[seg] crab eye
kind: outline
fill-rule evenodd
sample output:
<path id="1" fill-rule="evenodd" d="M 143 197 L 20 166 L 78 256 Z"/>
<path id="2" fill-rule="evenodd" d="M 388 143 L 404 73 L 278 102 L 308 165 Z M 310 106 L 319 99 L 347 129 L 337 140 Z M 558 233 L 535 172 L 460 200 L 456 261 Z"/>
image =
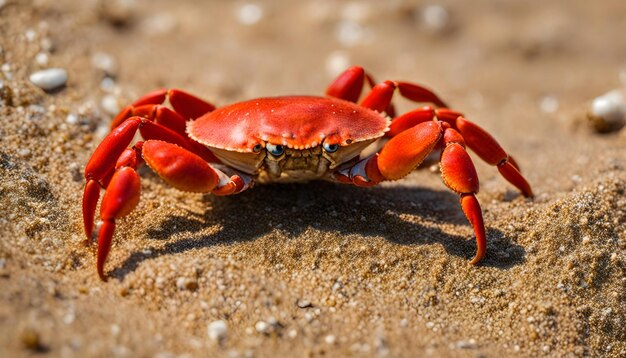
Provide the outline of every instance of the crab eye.
<path id="1" fill-rule="evenodd" d="M 266 144 L 266 148 L 271 154 L 275 156 L 279 156 L 283 154 L 285 150 L 284 146 L 280 145 L 275 145 L 268 143 Z"/>
<path id="2" fill-rule="evenodd" d="M 262 149 L 263 146 L 260 144 L 256 144 L 253 148 L 253 152 L 255 153 L 259 153 Z"/>
<path id="3" fill-rule="evenodd" d="M 336 152 L 339 148 L 339 144 L 334 144 L 324 143 L 323 145 L 323 149 L 327 152 L 331 153 Z"/>

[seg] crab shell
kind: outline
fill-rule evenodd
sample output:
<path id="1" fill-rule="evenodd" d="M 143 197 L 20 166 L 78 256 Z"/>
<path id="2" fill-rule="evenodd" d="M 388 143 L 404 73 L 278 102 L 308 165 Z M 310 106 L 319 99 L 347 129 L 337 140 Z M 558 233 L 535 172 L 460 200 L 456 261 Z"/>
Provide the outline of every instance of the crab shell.
<path id="1" fill-rule="evenodd" d="M 254 150 L 259 144 L 264 147 L 266 143 L 281 145 L 294 150 L 308 150 L 324 144 L 340 144 L 340 149 L 333 157 L 333 167 L 351 159 L 373 141 L 381 137 L 389 129 L 390 119 L 380 113 L 348 101 L 333 98 L 309 96 L 291 96 L 287 97 L 262 98 L 238 103 L 221 108 L 206 114 L 187 124 L 187 132 L 192 139 L 208 147 L 224 162 L 250 173 L 260 166 L 264 155 Z"/>

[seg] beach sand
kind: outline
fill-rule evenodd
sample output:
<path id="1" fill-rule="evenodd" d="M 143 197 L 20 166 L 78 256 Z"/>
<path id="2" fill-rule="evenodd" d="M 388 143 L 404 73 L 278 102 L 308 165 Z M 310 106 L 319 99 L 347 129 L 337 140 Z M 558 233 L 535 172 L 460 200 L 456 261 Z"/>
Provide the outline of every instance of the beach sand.
<path id="1" fill-rule="evenodd" d="M 282 1 L 267 2 L 3 0 L 0 7 L 0 356 L 127 357 L 476 356 L 626 356 L 626 128 L 597 134 L 585 118 L 593 98 L 626 86 L 626 2 L 619 0 L 598 2 L 561 0 L 548 2 L 444 1 L 432 8 L 417 1 L 362 2 Z M 537 196 L 526 200 L 491 167 L 474 156 L 481 183 L 480 200 L 487 228 L 488 254 L 476 268 L 468 264 L 475 251 L 473 232 L 462 213 L 457 196 L 443 185 L 434 161 L 401 180 L 366 189 L 321 182 L 259 186 L 231 198 L 185 193 L 171 188 L 152 172 L 143 167 L 141 201 L 132 215 L 120 220 L 107 265 L 108 282 L 99 281 L 95 267 L 95 243 L 85 245 L 81 212 L 84 164 L 107 131 L 114 109 L 159 86 L 182 88 L 221 106 L 254 97 L 294 94 L 321 95 L 338 72 L 352 64 L 362 65 L 379 80 L 394 79 L 420 83 L 434 89 L 455 108 L 493 134 L 517 160 Z M 70 76 L 64 88 L 47 93 L 27 80 L 34 71 L 56 67 L 66 69 Z M 397 100 L 401 112 L 417 105 Z"/>

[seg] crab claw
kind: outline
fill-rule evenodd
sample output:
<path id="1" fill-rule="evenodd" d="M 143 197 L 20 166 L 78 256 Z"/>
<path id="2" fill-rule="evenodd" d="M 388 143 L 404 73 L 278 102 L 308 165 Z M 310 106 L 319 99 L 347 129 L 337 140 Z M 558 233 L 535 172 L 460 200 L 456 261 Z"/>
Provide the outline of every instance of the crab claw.
<path id="1" fill-rule="evenodd" d="M 115 220 L 129 214 L 135 208 L 139 201 L 140 193 L 140 179 L 135 169 L 128 167 L 124 167 L 117 170 L 114 174 L 103 198 L 100 215 L 104 222 L 99 233 L 98 240 L 97 268 L 98 274 L 103 281 L 107 281 L 103 271 L 104 265 L 110 249 L 111 243 L 115 228 Z"/>

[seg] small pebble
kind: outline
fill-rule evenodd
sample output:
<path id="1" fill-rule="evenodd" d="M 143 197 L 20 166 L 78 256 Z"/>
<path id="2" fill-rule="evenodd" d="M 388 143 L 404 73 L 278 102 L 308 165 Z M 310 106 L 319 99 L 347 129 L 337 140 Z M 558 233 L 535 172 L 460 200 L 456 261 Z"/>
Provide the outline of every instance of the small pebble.
<path id="1" fill-rule="evenodd" d="M 351 61 L 348 53 L 344 51 L 335 51 L 330 53 L 326 59 L 326 63 L 325 65 L 327 73 L 332 77 L 336 77 L 344 71 L 350 66 Z"/>
<path id="2" fill-rule="evenodd" d="M 457 349 L 473 349 L 477 348 L 477 345 L 475 340 L 473 339 L 468 339 L 470 340 L 465 340 L 457 341 L 455 345 Z"/>
<path id="3" fill-rule="evenodd" d="M 421 10 L 420 16 L 423 23 L 430 31 L 435 32 L 442 32 L 447 29 L 450 23 L 450 16 L 447 10 L 443 7 L 439 5 L 428 5 Z"/>
<path id="4" fill-rule="evenodd" d="M 120 326 L 116 324 L 112 324 L 110 327 L 110 332 L 113 337 L 118 337 L 121 332 L 121 328 Z"/>
<path id="5" fill-rule="evenodd" d="M 592 101 L 591 108 L 587 116 L 595 130 L 602 133 L 614 131 L 622 127 L 626 122 L 626 95 L 625 91 L 619 90 L 614 90 L 597 97 Z"/>
<path id="6" fill-rule="evenodd" d="M 54 45 L 51 39 L 47 37 L 43 38 L 42 38 L 40 42 L 40 47 L 42 51 L 50 52 L 53 50 L 54 46 Z"/>
<path id="7" fill-rule="evenodd" d="M 102 52 L 98 52 L 92 56 L 91 62 L 93 67 L 104 72 L 107 76 L 114 77 L 117 75 L 118 70 L 118 66 L 117 62 L 114 57 L 108 54 Z"/>
<path id="8" fill-rule="evenodd" d="M 352 47 L 364 42 L 368 38 L 369 34 L 368 30 L 363 26 L 356 22 L 345 20 L 341 20 L 337 25 L 335 32 L 335 36 L 338 41 L 343 45 L 347 47 Z"/>
<path id="9" fill-rule="evenodd" d="M 555 113 L 559 108 L 559 104 L 558 100 L 554 97 L 550 96 L 545 96 L 540 100 L 539 105 L 541 111 L 545 113 Z"/>
<path id="10" fill-rule="evenodd" d="M 119 105 L 117 99 L 114 95 L 108 94 L 103 97 L 101 101 L 101 106 L 104 111 L 109 114 L 113 116 L 118 114 L 120 110 Z"/>
<path id="11" fill-rule="evenodd" d="M 100 83 L 100 89 L 105 92 L 110 93 L 115 91 L 116 87 L 115 81 L 113 78 L 109 77 L 104 77 Z"/>
<path id="12" fill-rule="evenodd" d="M 173 31 L 178 25 L 178 19 L 171 14 L 166 12 L 162 12 L 153 15 L 144 19 L 141 25 L 142 30 L 149 36 L 161 35 L 169 33 Z"/>
<path id="13" fill-rule="evenodd" d="M 325 337 L 325 342 L 330 345 L 333 345 L 336 341 L 336 337 L 334 335 L 330 334 Z"/>
<path id="14" fill-rule="evenodd" d="M 37 34 L 34 30 L 30 29 L 26 31 L 25 35 L 28 42 L 32 42 L 37 38 Z"/>
<path id="15" fill-rule="evenodd" d="M 227 337 L 228 330 L 227 323 L 223 320 L 212 321 L 208 326 L 208 335 L 211 340 L 216 342 L 220 342 Z"/>
<path id="16" fill-rule="evenodd" d="M 49 58 L 47 54 L 42 52 L 43 53 L 38 53 L 35 57 L 35 62 L 40 66 L 46 66 L 48 63 Z"/>
<path id="17" fill-rule="evenodd" d="M 192 291 L 197 289 L 198 288 L 198 284 L 196 280 L 185 277 L 178 277 L 176 281 L 177 288 L 180 290 L 187 290 Z"/>
<path id="18" fill-rule="evenodd" d="M 311 302 L 309 300 L 305 299 L 300 299 L 299 301 L 298 299 L 297 306 L 300 308 L 306 308 L 311 307 L 313 306 Z"/>
<path id="19" fill-rule="evenodd" d="M 263 18 L 264 14 L 264 10 L 260 5 L 256 4 L 249 3 L 243 5 L 238 8 L 236 15 L 239 22 L 244 25 L 250 26 L 255 24 L 259 22 Z"/>
<path id="20" fill-rule="evenodd" d="M 133 15 L 136 10 L 136 0 L 111 0 L 109 1 L 105 1 L 99 2 L 100 4 L 99 11 L 102 18 L 108 21 L 113 25 L 118 26 L 122 26 L 129 22 Z"/>
<path id="21" fill-rule="evenodd" d="M 65 85 L 68 79 L 68 75 L 66 70 L 61 68 L 51 68 L 33 73 L 29 78 L 32 83 L 46 91 L 51 91 L 55 89 L 59 88 Z"/>
<path id="22" fill-rule="evenodd" d="M 269 329 L 269 325 L 265 322 L 263 321 L 259 321 L 255 324 L 255 328 L 257 332 L 262 333 L 268 333 Z"/>
<path id="23" fill-rule="evenodd" d="M 66 123 L 71 124 L 73 125 L 78 123 L 78 119 L 79 119 L 77 115 L 73 113 L 71 113 L 67 115 L 66 119 Z"/>

